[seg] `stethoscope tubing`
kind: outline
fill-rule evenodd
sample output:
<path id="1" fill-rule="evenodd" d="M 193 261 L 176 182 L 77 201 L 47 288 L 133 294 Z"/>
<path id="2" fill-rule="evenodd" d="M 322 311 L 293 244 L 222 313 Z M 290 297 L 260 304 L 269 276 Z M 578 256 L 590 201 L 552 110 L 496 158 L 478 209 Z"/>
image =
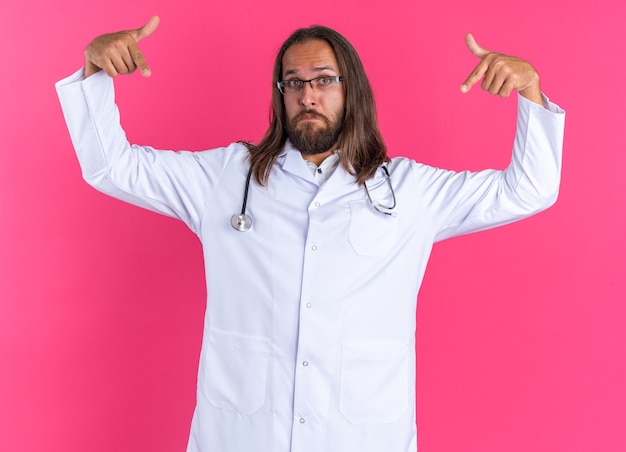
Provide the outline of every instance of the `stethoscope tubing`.
<path id="1" fill-rule="evenodd" d="M 248 202 L 249 187 L 252 174 L 252 168 L 250 168 L 248 172 L 245 185 L 244 194 L 241 211 L 242 212 L 238 214 L 234 214 L 231 218 L 231 226 L 238 231 L 245 232 L 250 229 L 252 225 L 252 221 L 250 216 L 246 214 L 247 200 Z"/>
<path id="2" fill-rule="evenodd" d="M 234 214 L 231 218 L 231 226 L 236 230 L 240 232 L 247 232 L 252 226 L 252 219 L 246 212 L 249 192 L 249 188 L 252 174 L 252 168 L 250 168 L 247 174 L 241 211 L 239 214 Z M 372 199 L 366 183 L 363 184 L 369 201 L 373 208 L 378 212 L 385 215 L 395 216 L 395 212 L 391 212 L 396 206 L 396 201 L 395 192 L 392 185 L 390 175 L 386 165 L 382 165 L 382 168 L 385 174 L 386 180 L 392 195 L 393 202 L 391 206 L 385 206 Z"/>

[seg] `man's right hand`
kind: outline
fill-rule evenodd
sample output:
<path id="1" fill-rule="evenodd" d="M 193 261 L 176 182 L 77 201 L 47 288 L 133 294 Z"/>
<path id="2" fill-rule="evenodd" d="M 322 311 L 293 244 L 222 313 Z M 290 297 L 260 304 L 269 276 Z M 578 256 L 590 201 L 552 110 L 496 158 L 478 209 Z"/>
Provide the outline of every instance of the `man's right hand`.
<path id="1" fill-rule="evenodd" d="M 139 68 L 143 76 L 147 77 L 151 75 L 151 71 L 143 55 L 138 46 L 139 41 L 151 35 L 156 29 L 160 20 L 158 16 L 153 16 L 143 27 L 99 36 L 92 41 L 85 50 L 85 78 L 86 78 L 103 69 L 109 76 L 114 77 L 120 74 L 129 74 Z"/>

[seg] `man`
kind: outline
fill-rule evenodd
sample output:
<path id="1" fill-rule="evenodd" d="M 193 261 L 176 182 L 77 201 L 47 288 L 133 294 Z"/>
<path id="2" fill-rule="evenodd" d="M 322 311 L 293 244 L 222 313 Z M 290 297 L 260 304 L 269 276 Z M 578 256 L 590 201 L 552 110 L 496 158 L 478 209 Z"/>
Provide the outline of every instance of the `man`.
<path id="1" fill-rule="evenodd" d="M 503 97 L 519 91 L 517 130 L 512 161 L 506 170 L 456 173 L 426 166 L 404 158 L 389 159 L 378 129 L 371 89 L 357 53 L 344 37 L 325 27 L 299 29 L 284 43 L 274 65 L 273 116 L 268 130 L 259 145 L 236 143 L 224 148 L 201 152 L 160 151 L 127 143 L 113 98 L 113 76 L 139 68 L 145 77 L 151 72 L 136 43 L 152 34 L 159 23 L 155 16 L 143 28 L 97 37 L 85 51 L 85 68 L 56 85 L 85 179 L 101 191 L 137 205 L 181 219 L 201 238 L 205 259 L 208 300 L 198 378 L 197 399 L 187 451 L 246 452 L 316 451 L 409 452 L 416 451 L 414 345 L 416 299 L 433 242 L 511 222 L 549 207 L 558 195 L 564 112 L 542 95 L 537 73 L 528 62 L 482 49 L 469 34 L 466 44 L 481 61 L 460 88 L 466 92 L 481 79 L 483 89 Z"/>

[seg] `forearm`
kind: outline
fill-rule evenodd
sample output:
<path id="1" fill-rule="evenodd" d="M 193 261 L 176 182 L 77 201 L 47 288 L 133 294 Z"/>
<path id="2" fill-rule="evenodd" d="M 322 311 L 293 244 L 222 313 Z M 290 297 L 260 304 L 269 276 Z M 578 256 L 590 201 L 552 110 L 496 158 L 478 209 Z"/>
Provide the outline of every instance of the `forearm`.
<path id="1" fill-rule="evenodd" d="M 110 166 L 110 162 L 120 155 L 129 145 L 126 140 L 124 132 L 120 124 L 118 111 L 114 101 L 114 89 L 112 80 L 103 73 L 96 79 L 83 82 L 83 71 L 78 71 L 71 76 L 57 83 L 56 88 L 70 135 L 82 169 L 84 178 L 92 185 L 97 186 L 101 182 Z M 84 84 L 97 85 L 97 89 L 91 89 Z"/>
<path id="2" fill-rule="evenodd" d="M 113 81 L 105 72 L 99 72 L 85 81 L 82 70 L 56 84 L 56 88 L 74 147 L 80 163 L 84 179 L 95 188 L 102 192 L 121 200 L 159 213 L 180 219 L 197 232 L 206 200 L 218 182 L 224 168 L 233 154 L 233 149 L 248 149 L 241 145 L 234 144 L 232 148 L 225 148 L 218 152 L 201 152 L 157 150 L 149 146 L 130 145 L 120 122 L 120 116 L 115 101 Z"/>
<path id="3" fill-rule="evenodd" d="M 517 204 L 528 208 L 530 212 L 543 210 L 551 205 L 556 199 L 559 190 L 564 126 L 564 111 L 541 93 L 537 96 L 531 92 L 532 99 L 525 96 L 520 92 L 518 109 L 517 126 L 512 161 L 504 173 L 507 188 L 510 192 L 509 196 L 517 199 Z"/>
<path id="4" fill-rule="evenodd" d="M 479 231 L 507 224 L 527 217 L 547 208 L 555 202 L 559 191 L 564 123 L 564 112 L 556 105 L 550 102 L 546 97 L 542 97 L 541 106 L 519 95 L 518 103 L 517 127 L 511 161 L 504 171 L 488 170 L 473 172 L 453 173 L 444 183 L 444 187 L 436 191 L 443 193 L 442 210 L 447 212 L 436 240 Z"/>

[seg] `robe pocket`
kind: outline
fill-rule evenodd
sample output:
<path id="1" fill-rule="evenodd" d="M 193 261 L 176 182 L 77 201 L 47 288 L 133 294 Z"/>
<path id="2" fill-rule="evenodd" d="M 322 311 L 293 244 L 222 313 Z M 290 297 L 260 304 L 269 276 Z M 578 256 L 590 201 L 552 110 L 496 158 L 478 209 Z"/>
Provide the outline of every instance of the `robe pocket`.
<path id="1" fill-rule="evenodd" d="M 387 423 L 395 422 L 404 414 L 408 407 L 409 387 L 409 346 L 405 343 L 351 343 L 344 344 L 342 349 L 339 406 L 340 411 L 348 421 L 354 424 Z"/>
<path id="2" fill-rule="evenodd" d="M 394 240 L 397 222 L 397 216 L 387 215 L 376 211 L 372 206 L 369 201 L 350 201 L 350 221 L 348 237 L 350 243 L 356 254 L 364 256 L 384 256 L 392 245 Z"/>
<path id="3" fill-rule="evenodd" d="M 210 329 L 204 369 L 204 391 L 209 401 L 214 407 L 236 412 L 245 415 L 251 415 L 255 412 L 265 403 L 269 348 L 269 342 L 267 338 L 247 336 L 235 333 L 226 332 Z"/>

